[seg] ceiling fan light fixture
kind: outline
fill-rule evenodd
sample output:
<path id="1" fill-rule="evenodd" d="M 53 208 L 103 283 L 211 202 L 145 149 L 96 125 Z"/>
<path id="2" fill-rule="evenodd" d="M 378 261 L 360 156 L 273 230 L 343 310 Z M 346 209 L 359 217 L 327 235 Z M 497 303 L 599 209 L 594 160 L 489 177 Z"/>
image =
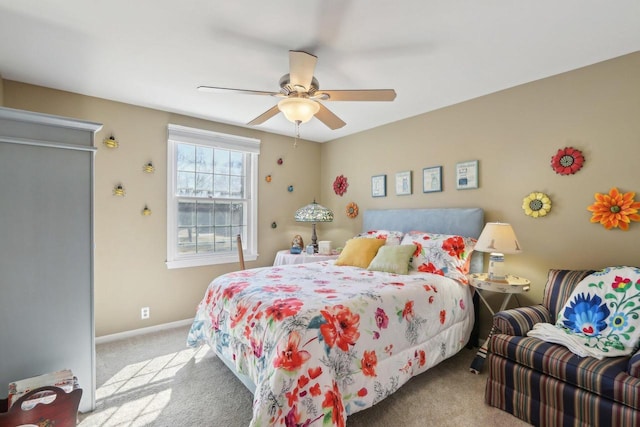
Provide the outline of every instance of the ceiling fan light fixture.
<path id="1" fill-rule="evenodd" d="M 292 98 L 285 98 L 278 102 L 278 108 L 285 116 L 288 120 L 294 123 L 298 122 L 305 123 L 309 121 L 320 109 L 320 105 L 316 102 L 307 98 L 299 97 L 294 97 Z"/>

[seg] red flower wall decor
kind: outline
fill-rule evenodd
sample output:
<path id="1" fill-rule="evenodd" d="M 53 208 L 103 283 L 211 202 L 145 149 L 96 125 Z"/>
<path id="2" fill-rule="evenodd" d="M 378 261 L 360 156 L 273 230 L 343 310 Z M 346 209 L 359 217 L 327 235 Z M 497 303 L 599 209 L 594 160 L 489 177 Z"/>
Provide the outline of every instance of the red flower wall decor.
<path id="1" fill-rule="evenodd" d="M 574 147 L 567 147 L 563 149 L 559 149 L 556 155 L 552 157 L 551 165 L 555 172 L 562 175 L 574 174 L 581 169 L 585 160 L 581 151 L 573 148 Z"/>
<path id="2" fill-rule="evenodd" d="M 346 193 L 348 186 L 347 178 L 342 175 L 338 175 L 340 176 L 337 176 L 333 184 L 333 188 L 335 193 L 340 196 L 341 196 L 345 193 Z"/>

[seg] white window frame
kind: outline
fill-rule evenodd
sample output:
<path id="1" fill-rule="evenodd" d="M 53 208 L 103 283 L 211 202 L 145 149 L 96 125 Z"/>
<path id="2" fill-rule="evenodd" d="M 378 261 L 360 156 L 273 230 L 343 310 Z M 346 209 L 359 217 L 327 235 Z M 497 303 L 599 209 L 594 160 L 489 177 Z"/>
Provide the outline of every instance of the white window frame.
<path id="1" fill-rule="evenodd" d="M 257 260 L 258 255 L 257 251 L 258 243 L 257 239 L 258 193 L 258 157 L 260 153 L 260 140 L 252 138 L 244 137 L 177 125 L 169 124 L 167 140 L 168 151 L 167 162 L 167 259 L 166 264 L 169 269 L 240 262 L 237 251 L 227 253 L 189 254 L 182 254 L 178 252 L 177 244 L 178 214 L 177 178 L 176 147 L 178 143 L 186 143 L 243 152 L 247 154 L 250 163 L 246 169 L 246 177 L 248 200 L 246 236 L 243 236 L 243 251 L 245 261 Z"/>

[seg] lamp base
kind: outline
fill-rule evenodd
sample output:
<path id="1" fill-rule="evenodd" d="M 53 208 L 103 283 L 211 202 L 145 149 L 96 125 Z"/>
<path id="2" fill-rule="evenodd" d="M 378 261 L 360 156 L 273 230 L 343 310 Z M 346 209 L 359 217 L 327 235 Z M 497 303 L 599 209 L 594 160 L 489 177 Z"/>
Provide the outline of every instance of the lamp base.
<path id="1" fill-rule="evenodd" d="M 311 243 L 314 249 L 314 253 L 318 253 L 318 247 L 316 229 L 316 223 L 312 223 L 312 230 Z"/>
<path id="2" fill-rule="evenodd" d="M 488 276 L 489 280 L 506 282 L 506 276 L 504 264 L 504 255 L 501 253 L 491 253 L 490 258 L 488 272 Z"/>

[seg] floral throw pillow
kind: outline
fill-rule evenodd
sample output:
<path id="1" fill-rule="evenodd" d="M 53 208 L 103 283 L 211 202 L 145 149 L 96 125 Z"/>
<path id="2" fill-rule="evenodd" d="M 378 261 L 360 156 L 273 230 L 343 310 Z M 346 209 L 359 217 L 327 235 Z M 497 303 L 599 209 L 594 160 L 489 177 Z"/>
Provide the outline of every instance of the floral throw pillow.
<path id="1" fill-rule="evenodd" d="M 624 267 L 609 267 L 588 276 L 578 283 L 561 311 L 555 324 L 538 323 L 526 335 L 546 341 L 563 345 L 575 354 L 581 357 L 589 356 L 599 359 L 629 355 L 636 351 L 640 342 L 640 318 L 637 311 L 640 307 L 640 268 Z"/>
<path id="2" fill-rule="evenodd" d="M 366 232 L 360 233 L 357 237 L 361 237 L 382 239 L 386 239 L 385 245 L 390 246 L 394 246 L 400 244 L 405 233 L 399 231 L 379 230 L 371 230 Z"/>
<path id="3" fill-rule="evenodd" d="M 640 337 L 640 321 L 637 312 L 640 308 L 640 269 L 633 267 L 610 267 L 587 277 L 577 285 L 564 308 L 560 313 L 556 324 L 569 330 L 571 334 L 576 334 L 584 339 L 586 346 L 607 356 L 617 356 L 623 354 L 629 354 L 638 346 Z"/>
<path id="4" fill-rule="evenodd" d="M 454 235 L 450 235 L 422 232 L 412 232 L 405 235 L 401 244 L 412 244 L 416 245 L 416 249 L 412 258 L 411 263 L 412 268 L 416 270 L 445 276 L 458 281 L 464 284 L 468 283 L 467 275 L 469 271 L 470 259 L 476 240 L 471 238 Z"/>

